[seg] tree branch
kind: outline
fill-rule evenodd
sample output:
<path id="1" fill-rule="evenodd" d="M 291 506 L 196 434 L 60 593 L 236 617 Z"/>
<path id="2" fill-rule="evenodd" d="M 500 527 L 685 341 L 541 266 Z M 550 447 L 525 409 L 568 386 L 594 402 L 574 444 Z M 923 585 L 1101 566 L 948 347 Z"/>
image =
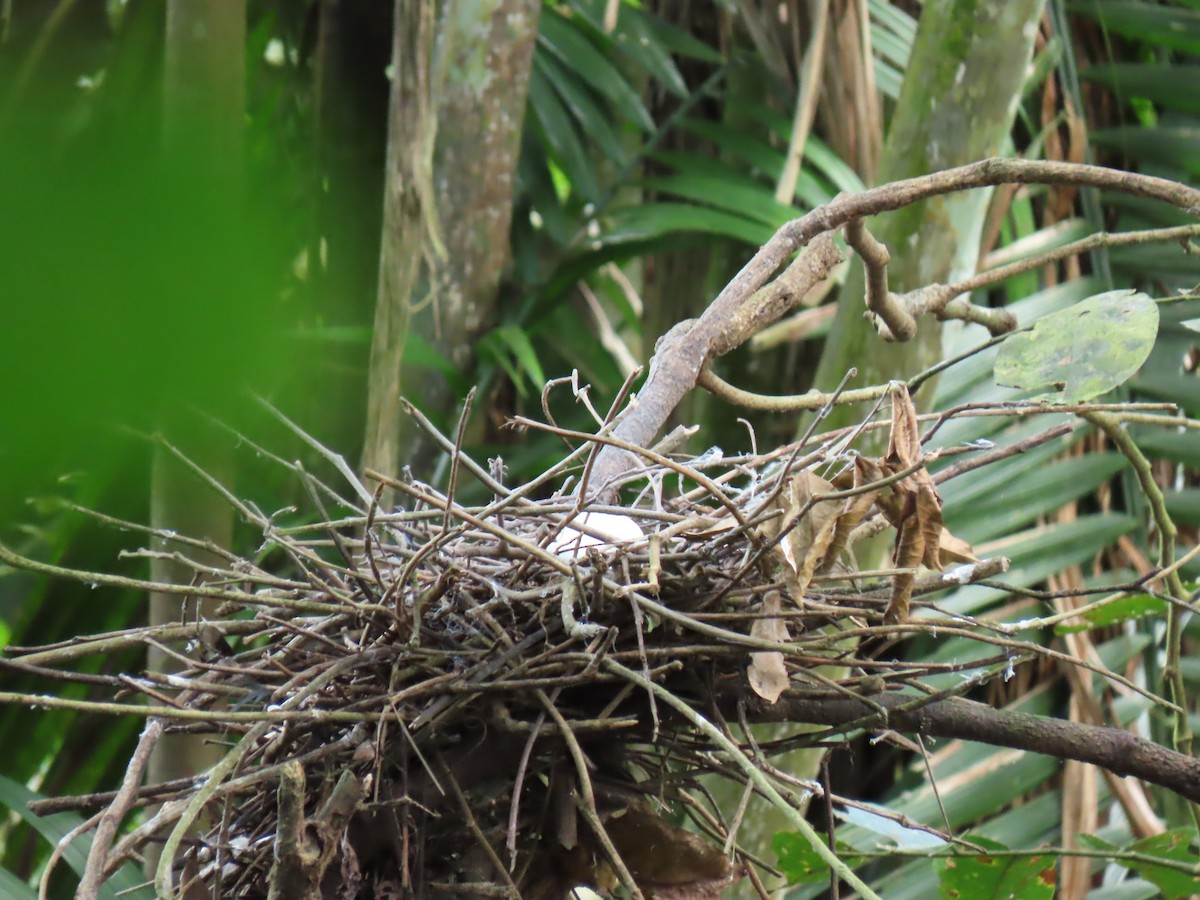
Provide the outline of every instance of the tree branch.
<path id="1" fill-rule="evenodd" d="M 854 221 L 901 208 L 930 197 L 1003 184 L 1054 184 L 1102 188 L 1161 201 L 1200 217 L 1200 190 L 1161 178 L 1102 167 L 1074 163 L 992 158 L 939 172 L 895 182 L 854 194 L 844 194 L 781 227 L 718 295 L 697 321 L 677 325 L 658 341 L 647 382 L 612 436 L 638 446 L 648 446 L 685 394 L 694 387 L 702 368 L 716 357 L 731 350 L 786 312 L 836 264 L 836 250 L 827 235 Z M 636 457 L 615 447 L 604 447 L 598 456 L 592 480 L 602 501 L 615 498 L 614 480 L 637 464 Z M 770 287 L 759 290 L 792 253 L 808 247 Z M 976 309 L 954 311 L 991 327 L 1002 323 L 981 320 Z"/>
<path id="2" fill-rule="evenodd" d="M 1200 801 L 1200 761 L 1117 728 L 1091 725 L 993 707 L 960 698 L 937 700 L 912 709 L 914 697 L 889 693 L 854 700 L 841 695 L 814 696 L 785 693 L 775 705 L 767 705 L 747 690 L 744 695 L 753 721 L 821 724 L 836 727 L 872 716 L 877 720 L 865 727 L 911 732 L 927 737 L 940 737 L 969 740 L 1093 764 L 1120 776 L 1133 776 L 1170 790 L 1193 801 Z M 886 721 L 874 710 L 878 704 L 887 708 Z M 730 709 L 734 708 L 734 697 L 726 697 Z"/>
<path id="3" fill-rule="evenodd" d="M 646 384 L 631 404 L 626 416 L 613 432 L 614 437 L 637 446 L 648 447 L 680 401 L 696 384 L 701 372 L 708 363 L 735 348 L 794 308 L 810 290 L 824 279 L 841 258 L 830 235 L 817 236 L 776 280 L 752 295 L 720 298 L 713 302 L 698 319 L 679 323 L 658 340 Z M 611 485 L 616 477 L 638 464 L 635 455 L 607 445 L 599 453 L 590 480 L 601 499 L 613 499 L 617 490 Z"/>

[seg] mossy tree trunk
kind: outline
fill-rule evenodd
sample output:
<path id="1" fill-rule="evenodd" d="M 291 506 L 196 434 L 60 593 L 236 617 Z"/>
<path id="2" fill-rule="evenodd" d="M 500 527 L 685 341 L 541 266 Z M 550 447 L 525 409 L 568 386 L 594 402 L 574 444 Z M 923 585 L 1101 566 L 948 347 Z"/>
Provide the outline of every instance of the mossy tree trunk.
<path id="1" fill-rule="evenodd" d="M 889 127 L 876 181 L 880 184 L 937 171 L 997 154 L 1011 129 L 1045 0 L 930 0 L 924 5 L 901 95 Z M 891 249 L 890 286 L 897 293 L 974 272 L 989 193 L 984 190 L 936 198 L 872 220 L 868 227 Z M 833 388 L 851 366 L 859 369 L 855 386 L 877 384 L 919 372 L 941 359 L 941 324 L 924 320 L 916 340 L 900 344 L 884 343 L 863 316 L 865 291 L 861 264 L 855 264 L 843 289 L 835 323 L 820 362 L 815 384 L 820 390 Z M 763 814 L 746 820 L 742 840 L 748 847 L 768 847 L 772 834 L 789 826 L 770 809 Z M 801 749 L 776 763 L 798 777 L 816 779 L 824 751 Z M 832 429 L 859 419 L 862 409 L 840 406 L 825 422 Z M 859 564 L 869 569 L 879 561 L 863 557 L 871 548 L 861 545 L 857 550 Z M 773 732 L 759 735 L 766 739 L 777 735 Z"/>
<path id="2" fill-rule="evenodd" d="M 931 0 L 924 5 L 906 77 L 886 141 L 876 182 L 880 184 L 950 168 L 997 154 L 1013 123 L 1045 0 Z M 976 191 L 933 198 L 868 222 L 869 229 L 891 250 L 890 287 L 896 293 L 974 273 L 989 191 Z M 862 266 L 856 263 L 843 290 L 836 319 L 818 369 L 816 387 L 830 390 L 852 366 L 859 370 L 855 385 L 870 385 L 913 375 L 941 359 L 941 325 L 926 320 L 913 342 L 885 343 L 861 314 L 865 310 Z M 831 415 L 829 428 L 857 420 L 863 410 L 844 406 Z M 916 397 L 918 405 L 930 395 L 928 388 Z"/>
<path id="3" fill-rule="evenodd" d="M 401 395 L 432 412 L 447 411 L 455 400 L 444 380 L 430 371 L 405 370 L 405 346 L 416 331 L 461 371 L 469 371 L 474 358 L 474 344 L 493 314 L 501 278 L 510 260 L 509 231 L 521 134 L 540 5 L 539 0 L 397 0 L 380 273 L 370 364 L 364 468 L 395 474 L 407 463 L 424 470 L 427 452 L 414 434 L 401 431 Z"/>

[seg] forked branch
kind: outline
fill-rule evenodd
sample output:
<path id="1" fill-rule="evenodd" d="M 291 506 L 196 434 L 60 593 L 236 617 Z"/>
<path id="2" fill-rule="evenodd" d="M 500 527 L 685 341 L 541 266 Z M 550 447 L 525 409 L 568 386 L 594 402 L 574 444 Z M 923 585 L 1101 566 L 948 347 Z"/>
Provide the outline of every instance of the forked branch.
<path id="1" fill-rule="evenodd" d="M 641 446 L 648 446 L 686 393 L 695 386 L 705 366 L 777 319 L 823 278 L 836 262 L 836 251 L 828 235 L 873 215 L 893 211 L 936 196 L 1004 184 L 1039 184 L 1095 187 L 1160 201 L 1200 217 L 1200 190 L 1165 179 L 1103 167 L 1073 163 L 994 158 L 927 175 L 891 183 L 854 194 L 844 194 L 781 227 L 725 287 L 697 321 L 678 324 L 658 341 L 650 367 L 650 377 L 613 432 L 614 437 Z M 635 456 L 610 446 L 600 450 L 587 490 L 605 501 L 615 497 L 617 480 L 637 463 Z M 1009 324 L 1003 316 L 957 300 L 937 298 L 944 316 L 950 303 L 953 315 L 1002 331 Z M 788 258 L 801 248 L 807 248 L 771 287 L 759 291 Z"/>

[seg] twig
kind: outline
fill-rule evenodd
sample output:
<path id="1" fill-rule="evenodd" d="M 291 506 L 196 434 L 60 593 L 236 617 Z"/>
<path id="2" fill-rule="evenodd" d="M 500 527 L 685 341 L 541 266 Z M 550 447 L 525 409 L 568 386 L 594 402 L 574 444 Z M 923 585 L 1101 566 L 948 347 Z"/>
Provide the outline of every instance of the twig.
<path id="1" fill-rule="evenodd" d="M 444 759 L 439 754 L 437 761 L 442 773 L 444 783 L 448 785 L 468 828 L 491 865 L 507 887 L 506 896 L 514 900 L 520 900 L 521 894 L 507 868 L 500 859 L 491 843 L 481 829 L 468 801 L 452 771 Z"/>
<path id="2" fill-rule="evenodd" d="M 646 900 L 621 856 L 616 850 L 599 816 L 586 760 L 575 736 L 565 719 L 547 695 L 539 690 L 534 693 L 544 709 L 555 721 L 575 765 L 579 795 L 578 807 L 609 860 L 621 882 L 635 900 Z"/>
<path id="3" fill-rule="evenodd" d="M 903 296 L 914 316 L 928 313 L 940 314 L 949 302 L 960 296 L 1003 281 L 1014 276 L 1039 269 L 1048 264 L 1097 249 L 1187 240 L 1200 236 L 1200 225 L 1187 225 L 1176 227 L 1112 233 L 1098 232 L 1081 239 L 1025 259 L 982 272 L 952 284 L 936 284 L 927 286 Z"/>
<path id="4" fill-rule="evenodd" d="M 731 757 L 746 776 L 801 834 L 814 850 L 833 871 L 868 900 L 880 900 L 877 894 L 866 885 L 849 866 L 834 854 L 801 813 L 785 800 L 771 782 L 740 748 L 719 729 L 673 693 L 609 658 L 605 660 L 604 666 L 617 674 L 654 692 L 665 703 L 673 708 Z"/>
<path id="5" fill-rule="evenodd" d="M 805 145 L 815 112 L 822 82 L 819 73 L 825 58 L 825 46 L 828 22 L 829 0 L 818 0 L 812 14 L 811 36 L 805 52 L 803 70 L 800 76 L 795 111 L 784 165 L 775 192 L 775 202 L 787 205 L 792 204 L 803 157 Z"/>
<path id="6" fill-rule="evenodd" d="M 1170 688 L 1171 697 L 1177 708 L 1174 718 L 1173 741 L 1176 750 L 1189 757 L 1192 753 L 1193 737 L 1187 714 L 1187 692 L 1181 668 L 1181 656 L 1183 637 L 1183 615 L 1191 599 L 1176 569 L 1172 569 L 1175 559 L 1176 527 L 1165 505 L 1163 494 L 1155 479 L 1149 462 L 1125 429 L 1111 417 L 1100 413 L 1084 413 L 1082 417 L 1103 431 L 1132 465 L 1158 530 L 1158 566 L 1164 570 L 1171 570 L 1165 581 L 1170 595 L 1178 601 L 1168 606 L 1165 641 L 1166 655 L 1163 678 Z M 1200 792 L 1189 795 L 1191 813 L 1196 826 L 1200 829 Z"/>
<path id="7" fill-rule="evenodd" d="M 1200 190 L 1160 178 L 1089 165 L 1059 162 L 993 158 L 927 175 L 891 183 L 855 194 L 844 194 L 781 227 L 724 288 L 695 323 L 682 323 L 661 339 L 650 366 L 650 376 L 637 404 L 616 430 L 613 436 L 639 446 L 648 446 L 683 397 L 692 388 L 705 364 L 748 338 L 745 329 L 759 330 L 786 312 L 786 303 L 755 306 L 759 290 L 792 253 L 807 248 L 780 279 L 781 283 L 804 260 L 809 277 L 798 278 L 798 290 L 788 292 L 789 297 L 806 292 L 826 275 L 836 260 L 836 253 L 828 234 L 852 222 L 944 194 L 1002 184 L 1059 184 L 1105 188 L 1164 202 L 1200 216 Z M 613 482 L 634 463 L 629 456 L 609 447 L 597 460 L 597 480 L 602 486 Z"/>
<path id="8" fill-rule="evenodd" d="M 847 242 L 863 260 L 866 274 L 866 303 L 870 312 L 876 317 L 878 329 L 887 340 L 907 341 L 916 335 L 917 329 L 915 318 L 905 305 L 897 300 L 891 293 L 888 286 L 887 265 L 891 259 L 888 249 L 869 232 L 861 219 L 854 219 L 844 226 L 844 234 Z"/>
<path id="9" fill-rule="evenodd" d="M 94 828 L 104 815 L 102 811 L 95 814 L 76 825 L 56 841 L 39 877 L 38 894 L 38 900 L 48 900 L 51 876 L 66 850 L 78 837 Z"/>

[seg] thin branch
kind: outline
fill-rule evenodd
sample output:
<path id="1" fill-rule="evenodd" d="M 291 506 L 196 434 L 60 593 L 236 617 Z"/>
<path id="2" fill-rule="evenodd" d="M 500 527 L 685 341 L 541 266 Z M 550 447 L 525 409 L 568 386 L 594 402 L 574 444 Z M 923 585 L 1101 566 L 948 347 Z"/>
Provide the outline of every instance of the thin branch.
<path id="1" fill-rule="evenodd" d="M 150 719 L 146 723 L 129 763 L 120 789 L 110 805 L 103 811 L 94 837 L 88 852 L 86 866 L 76 893 L 76 900 L 96 900 L 102 886 L 106 861 L 117 829 L 135 801 L 142 776 L 151 754 L 163 732 L 162 720 Z"/>
<path id="2" fill-rule="evenodd" d="M 1188 695 L 1181 667 L 1184 614 L 1191 606 L 1191 597 L 1174 567 L 1177 529 L 1166 507 L 1162 491 L 1155 480 L 1150 463 L 1128 433 L 1113 417 L 1100 413 L 1086 413 L 1083 418 L 1102 430 L 1131 464 L 1154 519 L 1158 534 L 1158 567 L 1171 572 L 1165 579 L 1167 591 L 1177 602 L 1168 605 L 1165 641 L 1166 655 L 1163 678 L 1170 688 L 1171 698 L 1179 708 L 1174 716 L 1173 741 L 1176 751 L 1191 757 L 1194 737 L 1187 716 Z M 1200 829 L 1200 792 L 1186 795 L 1193 801 L 1189 809 L 1196 824 Z"/>
<path id="3" fill-rule="evenodd" d="M 914 317 L 905 304 L 899 301 L 891 294 L 888 284 L 887 266 L 891 257 L 886 246 L 871 235 L 861 219 L 855 219 L 845 225 L 843 230 L 847 242 L 858 254 L 864 263 L 866 278 L 866 303 L 869 311 L 875 318 L 877 328 L 886 339 L 904 342 L 912 339 L 917 334 L 917 325 Z"/>
<path id="4" fill-rule="evenodd" d="M 1098 232 L 1081 239 L 1019 261 L 998 267 L 951 284 L 933 284 L 901 296 L 914 316 L 928 313 L 941 314 L 949 302 L 960 296 L 1003 281 L 1014 276 L 1039 269 L 1049 264 L 1097 249 L 1187 240 L 1200 236 L 1200 224 L 1174 227 L 1114 233 Z"/>
<path id="5" fill-rule="evenodd" d="M 831 870 L 869 900 L 880 900 L 879 896 L 843 861 L 832 852 L 804 815 L 785 799 L 774 785 L 736 743 L 729 739 L 724 732 L 672 692 L 608 657 L 602 664 L 605 668 L 653 692 L 731 757 L 745 775 L 800 833 Z"/>
<path id="6" fill-rule="evenodd" d="M 736 347 L 795 307 L 812 288 L 825 279 L 839 260 L 839 254 L 830 235 L 822 235 L 811 243 L 776 281 L 751 297 L 749 292 L 733 301 L 714 301 L 697 320 L 677 324 L 658 343 L 646 383 L 638 395 L 637 402 L 612 433 L 615 438 L 635 446 L 649 446 L 680 401 L 696 384 L 701 371 L 708 363 Z M 614 445 L 601 449 L 593 474 L 593 482 L 599 486 L 601 500 L 611 499 L 616 492 L 611 486 L 624 472 L 637 465 L 636 457 Z"/>
<path id="7" fill-rule="evenodd" d="M 825 47 L 829 14 L 829 0 L 817 0 L 812 16 L 812 32 L 805 53 L 802 72 L 800 76 L 795 111 L 784 166 L 775 191 L 775 201 L 785 205 L 791 205 L 794 199 L 796 186 L 804 154 L 805 145 L 821 92 L 822 80 L 819 74 L 825 58 Z"/>

